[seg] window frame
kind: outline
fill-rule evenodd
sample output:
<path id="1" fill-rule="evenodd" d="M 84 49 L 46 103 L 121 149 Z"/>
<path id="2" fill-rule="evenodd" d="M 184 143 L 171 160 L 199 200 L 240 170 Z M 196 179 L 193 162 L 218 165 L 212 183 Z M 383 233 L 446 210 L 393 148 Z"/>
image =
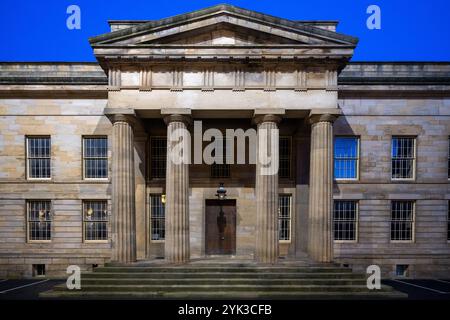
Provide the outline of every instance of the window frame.
<path id="1" fill-rule="evenodd" d="M 110 233 L 111 235 L 110 228 L 110 212 L 108 206 L 108 200 L 104 199 L 83 199 L 81 204 L 82 210 L 81 209 L 82 219 L 82 235 L 83 243 L 109 243 L 110 239 Z M 86 239 L 86 227 L 85 225 L 87 221 L 85 220 L 85 216 L 84 212 L 85 208 L 85 203 L 87 203 L 88 202 L 105 202 L 106 206 L 107 214 L 106 226 L 107 234 L 107 239 L 96 240 L 92 240 Z M 104 222 L 99 220 L 100 221 L 93 221 L 96 222 Z"/>
<path id="2" fill-rule="evenodd" d="M 450 136 L 448 136 L 448 149 L 447 147 L 448 159 L 447 163 L 448 169 L 447 167 L 448 173 L 448 179 L 450 182 Z"/>
<path id="3" fill-rule="evenodd" d="M 358 243 L 359 241 L 359 215 L 360 217 L 359 208 L 359 200 L 349 199 L 333 199 L 333 217 L 332 222 L 333 238 L 333 242 L 338 244 L 341 243 Z M 334 215 L 335 206 L 335 202 L 339 202 L 340 201 L 354 202 L 355 204 L 355 239 L 348 240 L 342 239 L 335 239 L 334 236 L 334 226 L 335 222 Z"/>
<path id="4" fill-rule="evenodd" d="M 415 200 L 405 199 L 394 199 L 390 201 L 390 207 L 389 214 L 390 212 L 389 225 L 389 237 L 390 243 L 394 243 L 393 244 L 397 243 L 401 244 L 402 243 L 415 243 L 415 239 L 416 219 L 416 202 Z M 411 239 L 409 240 L 392 240 L 392 209 L 392 204 L 395 202 L 411 202 L 412 204 L 412 216 L 411 225 L 412 223 L 411 232 Z"/>
<path id="5" fill-rule="evenodd" d="M 109 140 L 107 135 L 82 135 L 81 139 L 82 149 L 81 155 L 82 159 L 82 179 L 88 181 L 109 181 L 110 177 L 109 167 L 110 163 L 109 154 Z M 102 159 L 106 159 L 107 163 L 107 168 L 106 166 L 107 173 L 107 177 L 103 178 L 90 178 L 86 177 L 85 152 L 85 139 L 94 139 L 96 138 L 101 138 L 106 139 L 107 144 L 106 157 L 107 158 L 99 158 Z"/>
<path id="6" fill-rule="evenodd" d="M 51 243 L 53 239 L 53 234 L 54 222 L 53 218 L 54 216 L 53 205 L 53 201 L 48 199 L 29 199 L 25 200 L 25 206 L 26 238 L 26 242 L 30 244 L 33 244 L 38 243 L 36 244 L 43 243 L 41 244 Z M 30 203 L 33 202 L 47 202 L 50 204 L 49 215 L 51 216 L 50 223 L 50 239 L 42 240 L 44 239 L 31 239 L 30 236 L 30 216 L 29 218 L 30 210 Z"/>
<path id="7" fill-rule="evenodd" d="M 287 139 L 288 141 L 288 145 L 289 155 L 288 160 L 289 158 L 289 176 L 285 177 L 279 176 L 280 180 L 281 179 L 289 180 L 292 179 L 293 173 L 293 147 L 292 136 L 279 136 L 280 143 L 281 139 Z M 281 156 L 279 152 L 279 163 L 281 163 Z"/>
<path id="8" fill-rule="evenodd" d="M 52 162 L 52 148 L 51 135 L 25 135 L 25 158 L 26 176 L 26 180 L 43 181 L 51 181 L 52 179 L 52 171 L 53 173 L 52 167 L 53 163 Z M 49 167 L 50 173 L 49 177 L 31 177 L 30 175 L 31 171 L 30 164 L 30 159 L 34 159 L 35 158 L 30 158 L 29 151 L 29 139 L 33 139 L 34 138 L 48 138 L 49 140 L 49 157 L 50 165 Z"/>
<path id="9" fill-rule="evenodd" d="M 333 141 L 333 179 L 340 182 L 343 181 L 359 181 L 360 177 L 360 144 L 361 146 L 360 140 L 360 136 L 356 135 L 335 135 Z M 334 170 L 335 163 L 336 159 L 335 154 L 335 142 L 337 138 L 352 138 L 356 139 L 356 143 L 357 143 L 356 149 L 357 153 L 356 158 L 342 158 L 338 160 L 356 160 L 356 167 L 355 174 L 356 174 L 355 178 L 336 178 Z"/>
<path id="10" fill-rule="evenodd" d="M 165 160 L 167 163 L 167 136 L 160 136 L 156 135 L 158 136 L 150 136 L 148 143 L 148 147 L 149 153 L 148 151 L 149 156 L 148 167 L 149 171 L 147 176 L 148 176 L 150 180 L 161 181 L 165 180 L 166 178 L 166 174 L 167 166 L 163 177 L 159 177 L 153 176 L 153 156 L 152 141 L 156 139 L 165 139 L 166 143 L 166 155 Z"/>
<path id="11" fill-rule="evenodd" d="M 449 243 L 450 245 L 450 200 L 447 200 L 447 243 Z"/>
<path id="12" fill-rule="evenodd" d="M 155 193 L 148 193 L 149 207 L 149 234 L 150 243 L 165 243 L 165 236 L 164 239 L 153 239 L 152 235 L 153 233 L 153 223 L 152 204 L 152 197 L 157 197 L 162 198 L 163 193 L 159 193 L 155 192 Z M 166 213 L 165 204 L 163 204 L 164 208 L 164 234 L 166 233 L 165 226 L 166 217 Z"/>
<path id="13" fill-rule="evenodd" d="M 392 137 L 391 135 L 390 152 L 390 173 L 391 181 L 414 181 L 416 180 L 417 152 L 417 136 L 407 135 L 393 135 Z M 394 178 L 393 175 L 393 161 L 394 159 L 392 155 L 393 142 L 395 138 L 409 138 L 413 140 L 413 158 L 412 177 L 410 178 Z M 402 159 L 408 159 L 406 158 L 399 158 Z"/>
<path id="14" fill-rule="evenodd" d="M 280 239 L 279 232 L 279 230 L 278 231 L 278 242 L 282 244 L 287 243 L 288 244 L 292 242 L 292 209 L 293 207 L 292 202 L 293 197 L 292 194 L 288 193 L 282 193 L 278 194 L 278 218 L 277 216 L 278 224 L 278 230 L 279 229 L 280 221 L 281 220 L 280 215 L 280 204 L 279 206 L 280 197 L 283 196 L 289 197 L 289 219 L 288 217 L 289 223 L 289 239 Z"/>

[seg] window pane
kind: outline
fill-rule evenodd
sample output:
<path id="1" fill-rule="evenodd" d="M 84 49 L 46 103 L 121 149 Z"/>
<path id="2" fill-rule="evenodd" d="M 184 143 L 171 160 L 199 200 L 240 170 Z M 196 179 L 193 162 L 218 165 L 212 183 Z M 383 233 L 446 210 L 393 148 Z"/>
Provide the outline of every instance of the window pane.
<path id="1" fill-rule="evenodd" d="M 279 216 L 279 240 L 290 240 L 291 229 L 291 221 L 290 223 L 291 215 L 291 195 L 280 195 L 279 198 L 279 210 L 278 208 Z"/>
<path id="2" fill-rule="evenodd" d="M 391 240 L 397 240 L 408 241 L 412 240 L 413 225 L 414 221 L 413 217 L 414 203 L 413 201 L 392 201 L 391 206 Z"/>
<path id="3" fill-rule="evenodd" d="M 333 225 L 334 231 L 334 240 L 345 240 L 352 241 L 356 240 L 356 234 L 357 212 L 357 201 L 349 201 L 335 200 L 334 203 L 333 219 L 334 221 Z"/>
<path id="4" fill-rule="evenodd" d="M 335 179 L 357 179 L 358 161 L 358 138 L 354 137 L 336 137 L 334 141 L 334 175 Z"/>
<path id="5" fill-rule="evenodd" d="M 107 137 L 94 137 L 92 138 L 83 138 L 84 144 L 83 148 L 84 156 L 84 170 L 85 178 L 95 179 L 106 178 L 108 177 L 108 152 Z"/>
<path id="6" fill-rule="evenodd" d="M 97 201 L 83 201 L 83 216 L 84 224 L 85 240 L 108 240 L 108 218 L 107 201 L 101 200 Z"/>
<path id="7" fill-rule="evenodd" d="M 392 179 L 410 179 L 414 177 L 415 146 L 415 139 L 410 137 L 392 137 L 392 148 L 391 152 L 392 158 Z"/>
<path id="8" fill-rule="evenodd" d="M 291 152 L 292 154 L 291 146 L 291 138 L 289 137 L 280 137 L 279 142 L 279 177 L 282 178 L 290 178 L 291 176 Z"/>
<path id="9" fill-rule="evenodd" d="M 166 137 L 151 137 L 151 174 L 152 178 L 165 178 L 166 174 L 166 164 L 167 146 L 167 142 Z"/>
<path id="10" fill-rule="evenodd" d="M 31 178 L 51 178 L 51 171 L 50 167 L 51 165 L 51 154 L 50 137 L 27 137 L 27 145 L 28 177 Z"/>
<path id="11" fill-rule="evenodd" d="M 27 212 L 28 224 L 29 240 L 51 240 L 51 224 L 52 220 L 51 213 L 51 201 L 28 201 L 27 206 L 28 214 Z"/>
<path id="12" fill-rule="evenodd" d="M 151 227 L 151 240 L 165 240 L 165 206 L 162 202 L 162 194 L 156 194 L 154 195 L 150 195 Z"/>

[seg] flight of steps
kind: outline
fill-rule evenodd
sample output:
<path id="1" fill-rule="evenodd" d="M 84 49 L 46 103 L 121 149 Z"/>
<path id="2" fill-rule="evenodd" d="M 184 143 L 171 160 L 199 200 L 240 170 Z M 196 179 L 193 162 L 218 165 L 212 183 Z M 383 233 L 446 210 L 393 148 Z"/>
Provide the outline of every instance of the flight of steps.
<path id="1" fill-rule="evenodd" d="M 178 266 L 152 265 L 108 265 L 96 268 L 93 272 L 81 274 L 81 290 L 67 290 L 65 283 L 55 286 L 52 290 L 41 293 L 41 298 L 134 299 L 255 299 L 261 298 L 272 299 L 339 299 L 406 298 L 404 294 L 398 292 L 387 286 L 382 286 L 382 290 L 368 290 L 366 286 L 366 275 L 353 273 L 351 269 L 330 265 L 312 265 L 282 264 L 274 266 L 264 266 L 246 263 L 235 263 L 221 264 L 201 263 Z"/>

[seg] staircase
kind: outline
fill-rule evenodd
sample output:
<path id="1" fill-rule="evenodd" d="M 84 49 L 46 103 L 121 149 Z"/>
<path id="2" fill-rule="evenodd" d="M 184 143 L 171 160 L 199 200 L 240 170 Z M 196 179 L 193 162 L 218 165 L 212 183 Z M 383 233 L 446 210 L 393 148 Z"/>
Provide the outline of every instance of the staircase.
<path id="1" fill-rule="evenodd" d="M 81 274 L 81 290 L 68 290 L 65 284 L 57 285 L 50 291 L 41 293 L 42 298 L 132 299 L 367 299 L 406 298 L 405 294 L 398 292 L 387 286 L 382 286 L 381 290 L 368 290 L 366 286 L 366 275 L 353 273 L 351 269 L 332 265 L 309 265 L 299 262 L 286 262 L 271 266 L 265 266 L 250 262 L 241 263 L 235 262 L 223 263 L 203 262 L 197 263 L 191 263 L 181 266 L 169 266 L 161 264 L 139 263 L 132 265 L 115 265 L 111 264 L 96 268 L 93 272 Z"/>

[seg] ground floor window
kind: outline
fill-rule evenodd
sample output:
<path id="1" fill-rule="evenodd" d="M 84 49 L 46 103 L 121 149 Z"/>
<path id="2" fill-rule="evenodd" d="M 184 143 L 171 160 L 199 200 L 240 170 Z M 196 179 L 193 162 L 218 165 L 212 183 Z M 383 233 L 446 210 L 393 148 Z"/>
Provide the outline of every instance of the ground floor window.
<path id="1" fill-rule="evenodd" d="M 358 205 L 357 201 L 343 200 L 335 200 L 334 205 L 333 218 L 334 240 L 339 241 L 357 241 L 357 232 L 358 210 Z"/>
<path id="2" fill-rule="evenodd" d="M 151 194 L 150 197 L 150 208 L 151 240 L 165 240 L 165 195 L 159 194 Z"/>
<path id="3" fill-rule="evenodd" d="M 90 201 L 83 201 L 83 209 L 84 231 L 84 241 L 104 241 L 108 240 L 108 218 L 107 201 L 101 200 L 97 200 L 93 201 L 89 200 Z"/>
<path id="4" fill-rule="evenodd" d="M 447 229 L 447 240 L 449 240 L 450 242 L 450 201 L 448 201 L 448 214 Z"/>
<path id="5" fill-rule="evenodd" d="M 392 241 L 413 241 L 414 219 L 414 201 L 407 201 L 392 201 L 391 206 L 391 228 L 390 232 Z"/>
<path id="6" fill-rule="evenodd" d="M 279 241 L 290 241 L 291 239 L 291 195 L 279 195 Z"/>
<path id="7" fill-rule="evenodd" d="M 47 200 L 31 200 L 27 202 L 27 213 L 28 235 L 28 241 L 50 241 L 51 239 L 52 220 L 51 207 L 51 201 Z"/>

